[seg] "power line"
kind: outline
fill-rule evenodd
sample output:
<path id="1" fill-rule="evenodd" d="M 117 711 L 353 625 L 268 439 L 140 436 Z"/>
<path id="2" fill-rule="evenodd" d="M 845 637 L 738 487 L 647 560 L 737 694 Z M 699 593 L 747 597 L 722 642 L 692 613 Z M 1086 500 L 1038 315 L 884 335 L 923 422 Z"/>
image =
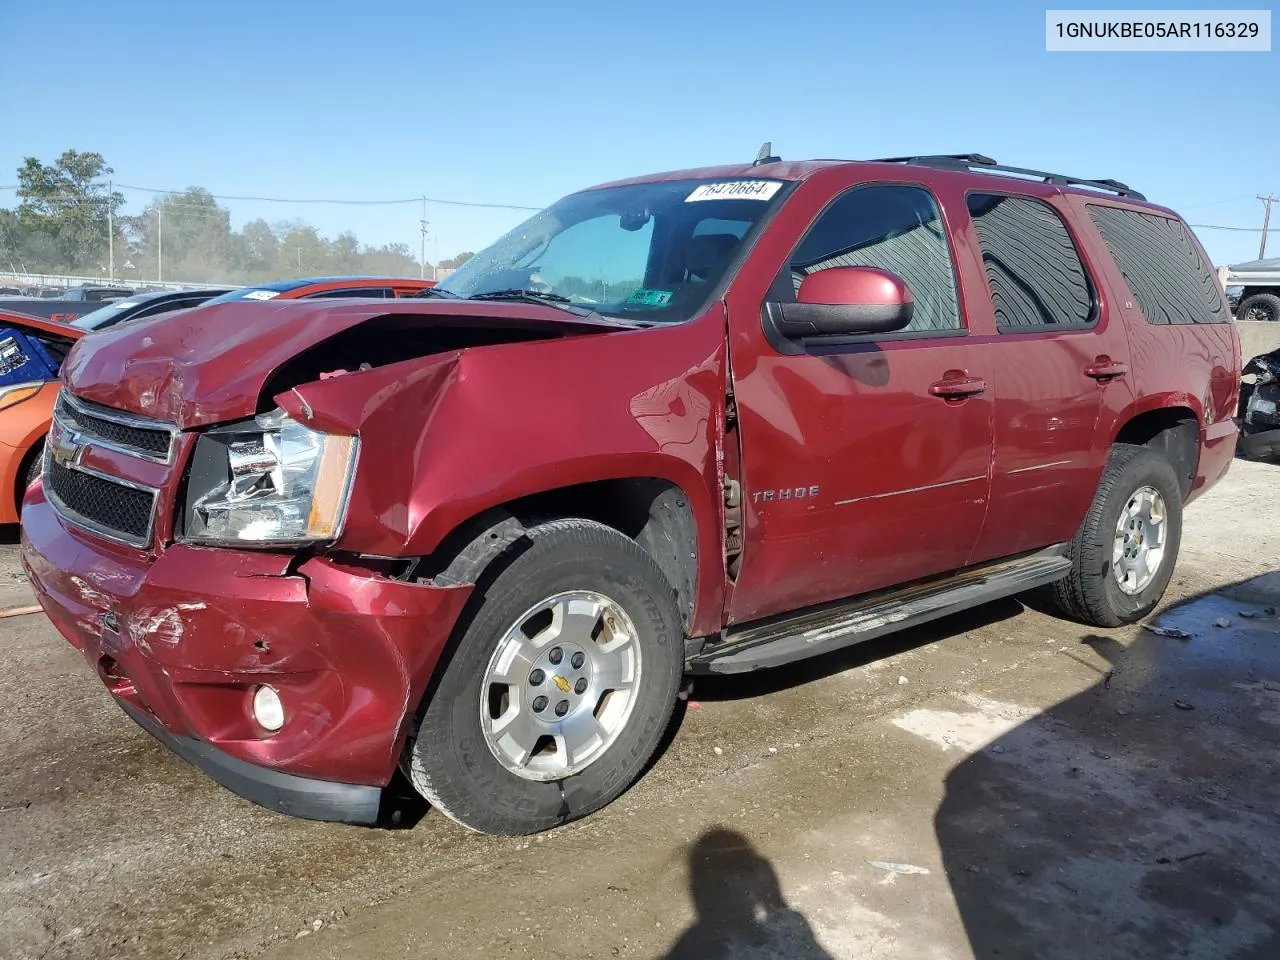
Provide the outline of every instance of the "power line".
<path id="1" fill-rule="evenodd" d="M 1196 224 L 1188 224 L 1191 228 L 1253 233 L 1258 232 L 1258 228 L 1254 227 L 1226 226 L 1218 225 Z M 1271 233 L 1280 232 L 1280 227 L 1270 227 L 1265 231 Z"/>
<path id="2" fill-rule="evenodd" d="M 364 200 L 332 198 L 287 198 L 240 195 L 222 195 L 209 193 L 210 199 L 227 201 L 260 202 L 303 205 L 318 204 L 362 206 L 380 206 L 420 204 L 425 200 L 422 196 L 400 199 Z M 426 202 L 450 206 L 537 212 L 544 208 L 513 204 L 454 200 L 426 197 Z M 123 184 L 117 184 L 116 188 L 176 198 L 184 194 L 186 190 L 172 190 Z M 166 201 L 167 206 L 179 208 L 185 206 L 191 208 L 191 212 L 183 215 L 193 216 L 220 217 L 222 213 L 176 199 Z M 1194 229 L 1252 233 L 1258 231 L 1256 227 L 1210 224 L 1188 223 Z M 1208 206 L 1234 201 L 1237 197 L 1190 206 Z M 1263 233 L 1280 233 L 1280 227 L 1265 227 Z M 0 191 L 18 190 L 19 185 L 2 185 Z"/>
<path id="3" fill-rule="evenodd" d="M 306 198 L 296 199 L 273 197 L 233 195 L 219 195 L 209 193 L 210 198 L 221 200 L 301 204 L 366 205 L 365 206 L 419 204 L 424 200 L 422 196 L 403 199 L 371 200 L 338 199 L 334 198 Z M 445 205 L 478 208 L 530 211 L 540 211 L 543 207 L 537 207 L 503 203 L 463 201 L 426 197 L 427 202 Z M 154 194 L 179 195 L 186 192 L 120 184 L 119 188 Z"/>
<path id="4" fill-rule="evenodd" d="M 216 200 L 275 203 L 304 205 L 314 204 L 380 206 L 414 204 L 421 204 L 422 195 L 405 199 L 389 199 L 367 200 L 328 198 L 289 198 L 239 195 L 221 195 L 209 193 L 209 197 Z M 442 205 L 475 208 L 514 210 L 535 212 L 540 211 L 542 207 L 503 203 L 464 201 L 427 197 L 428 202 Z M 115 184 L 117 189 L 162 195 L 179 196 L 187 191 L 121 184 Z M 19 190 L 19 185 L 3 185 L 0 190 Z"/>
<path id="5" fill-rule="evenodd" d="M 1241 196 L 1216 200 L 1199 202 L 1187 204 L 1177 204 L 1176 209 L 1181 210 L 1185 210 L 1198 209 L 1211 206 L 1215 206 L 1252 199 L 1250 196 Z"/>

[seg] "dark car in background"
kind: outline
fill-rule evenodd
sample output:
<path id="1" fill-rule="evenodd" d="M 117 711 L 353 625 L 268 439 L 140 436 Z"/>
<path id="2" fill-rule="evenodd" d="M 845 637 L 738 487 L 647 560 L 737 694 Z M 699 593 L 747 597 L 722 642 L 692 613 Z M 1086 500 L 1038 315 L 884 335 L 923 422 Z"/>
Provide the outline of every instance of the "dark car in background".
<path id="1" fill-rule="evenodd" d="M 34 317 L 68 323 L 80 316 L 97 308 L 100 303 L 27 296 L 0 297 L 0 311 L 8 311 Z"/>
<path id="2" fill-rule="evenodd" d="M 392 299 L 417 295 L 435 285 L 435 281 L 412 278 L 364 277 L 318 277 L 274 281 L 237 288 L 221 288 L 212 290 L 162 291 L 155 296 L 170 295 L 193 298 L 208 294 L 200 302 L 183 305 L 192 307 L 207 303 L 256 300 L 354 297 L 361 298 Z M 91 329 L 97 329 L 130 319 L 162 312 L 160 308 L 133 313 L 129 316 L 111 319 L 112 314 L 103 310 L 108 306 L 126 310 L 141 302 L 144 295 L 120 288 L 86 288 L 77 288 L 75 297 L 63 296 L 53 299 L 38 297 L 0 298 L 0 309 L 67 323 L 77 322 L 93 312 L 104 319 Z M 89 291 L 99 293 L 107 290 L 113 292 L 110 298 L 86 299 Z M 164 306 L 163 310 L 180 309 L 184 306 Z"/>
<path id="3" fill-rule="evenodd" d="M 56 299 L 87 302 L 101 302 L 118 299 L 132 295 L 135 291 L 131 288 L 121 287 L 113 285 L 86 285 L 70 288 L 60 294 Z"/>
<path id="4" fill-rule="evenodd" d="M 197 307 L 214 298 L 234 291 L 230 287 L 199 290 L 164 291 L 136 295 L 113 301 L 74 319 L 73 325 L 87 332 L 103 329 L 129 320 L 138 319 L 172 311 Z"/>
<path id="5" fill-rule="evenodd" d="M 83 286 L 59 291 L 53 297 L 43 290 L 37 293 L 0 299 L 0 309 L 64 323 L 68 323 L 108 302 L 112 302 L 132 295 L 134 291 L 128 288 Z"/>

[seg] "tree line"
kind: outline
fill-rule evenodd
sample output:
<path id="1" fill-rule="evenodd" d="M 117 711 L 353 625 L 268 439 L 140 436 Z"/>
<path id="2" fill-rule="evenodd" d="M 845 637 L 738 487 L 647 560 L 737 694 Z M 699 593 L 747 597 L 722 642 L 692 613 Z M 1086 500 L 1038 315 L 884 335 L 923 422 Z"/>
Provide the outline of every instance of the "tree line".
<path id="1" fill-rule="evenodd" d="M 164 281 L 248 283 L 304 276 L 331 275 L 379 275 L 418 276 L 421 267 L 408 244 L 363 245 L 349 230 L 330 240 L 300 219 L 270 223 L 260 218 L 233 230 L 229 212 L 204 187 L 156 196 L 138 215 L 123 214 L 124 195 L 108 190 L 108 177 L 114 172 L 99 153 L 68 150 L 49 165 L 29 156 L 18 170 L 17 209 L 0 208 L 0 271 L 106 276 L 109 258 L 109 223 L 112 235 L 116 279 L 127 282 Z M 440 262 L 441 267 L 458 266 L 472 255 L 468 252 Z"/>

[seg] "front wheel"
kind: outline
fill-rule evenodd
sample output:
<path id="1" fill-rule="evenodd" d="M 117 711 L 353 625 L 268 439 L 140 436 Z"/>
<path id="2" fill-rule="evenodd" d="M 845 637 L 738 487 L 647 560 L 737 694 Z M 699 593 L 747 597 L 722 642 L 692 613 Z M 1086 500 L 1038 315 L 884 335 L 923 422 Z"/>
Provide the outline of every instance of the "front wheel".
<path id="1" fill-rule="evenodd" d="M 674 709 L 683 667 L 683 637 L 672 587 L 650 555 L 628 538 L 606 526 L 586 520 L 562 520 L 531 529 L 529 546 L 484 587 L 453 655 L 422 712 L 407 751 L 407 772 L 416 789 L 445 815 L 478 832 L 511 835 L 533 834 L 591 813 L 615 799 L 634 781 L 656 750 Z"/>
<path id="2" fill-rule="evenodd" d="M 1101 627 L 1113 627 L 1139 620 L 1153 610 L 1163 596 L 1172 575 L 1180 544 L 1182 520 L 1182 493 L 1177 477 L 1167 459 L 1146 448 L 1118 444 L 1111 452 L 1093 502 L 1068 552 L 1073 565 L 1069 575 L 1050 589 L 1058 607 L 1074 619 Z"/>

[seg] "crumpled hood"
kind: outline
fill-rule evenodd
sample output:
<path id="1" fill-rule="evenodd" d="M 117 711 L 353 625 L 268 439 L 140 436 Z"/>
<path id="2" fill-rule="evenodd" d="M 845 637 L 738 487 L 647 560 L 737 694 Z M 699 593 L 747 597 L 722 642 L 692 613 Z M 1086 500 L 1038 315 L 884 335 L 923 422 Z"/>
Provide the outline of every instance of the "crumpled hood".
<path id="1" fill-rule="evenodd" d="M 183 429 L 252 416 L 258 409 L 261 392 L 275 371 L 307 349 L 374 318 L 404 317 L 405 328 L 435 325 L 489 331 L 511 330 L 513 340 L 530 333 L 552 336 L 624 329 L 628 326 L 605 320 L 582 319 L 557 309 L 532 304 L 430 300 L 393 301 L 297 301 L 233 302 L 200 307 L 124 324 L 86 336 L 74 346 L 63 368 L 63 382 L 76 396 L 102 405 L 172 421 Z"/>

